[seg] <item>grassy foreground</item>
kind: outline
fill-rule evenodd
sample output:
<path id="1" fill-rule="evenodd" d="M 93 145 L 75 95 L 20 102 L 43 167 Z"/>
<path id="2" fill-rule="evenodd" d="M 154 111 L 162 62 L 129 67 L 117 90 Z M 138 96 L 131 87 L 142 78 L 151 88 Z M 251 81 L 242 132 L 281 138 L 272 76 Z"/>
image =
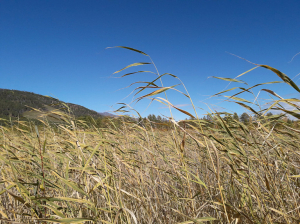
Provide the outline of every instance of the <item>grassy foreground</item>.
<path id="1" fill-rule="evenodd" d="M 94 125 L 77 121 L 64 114 L 59 114 L 64 122 L 57 124 L 52 124 L 42 120 L 43 125 L 36 126 L 32 121 L 22 121 L 6 126 L 0 126 L 0 223 L 184 223 L 300 223 L 300 169 L 299 131 L 296 126 L 291 126 L 279 115 L 268 118 L 255 111 L 238 97 L 232 98 L 258 116 L 252 118 L 245 124 L 228 116 L 224 117 L 217 113 L 211 113 L 211 121 L 200 120 L 194 115 L 194 120 L 183 123 L 172 120 L 173 128 L 166 131 L 158 130 L 153 123 L 145 126 L 125 122 L 119 127 L 114 126 L 113 119 L 109 128 L 98 128 Z M 296 99 L 287 99 L 278 98 L 270 108 L 279 109 L 278 104 L 285 102 L 299 110 Z M 151 97 L 174 87 L 158 87 L 155 91 L 139 99 Z M 298 91 L 291 81 L 283 76 L 282 80 Z M 298 111 L 287 111 L 282 107 L 282 112 L 298 116 Z M 166 104 L 176 109 L 181 110 L 165 100 Z M 279 75 L 278 71 L 269 67 L 265 67 Z M 190 115 L 187 111 L 180 111 Z"/>

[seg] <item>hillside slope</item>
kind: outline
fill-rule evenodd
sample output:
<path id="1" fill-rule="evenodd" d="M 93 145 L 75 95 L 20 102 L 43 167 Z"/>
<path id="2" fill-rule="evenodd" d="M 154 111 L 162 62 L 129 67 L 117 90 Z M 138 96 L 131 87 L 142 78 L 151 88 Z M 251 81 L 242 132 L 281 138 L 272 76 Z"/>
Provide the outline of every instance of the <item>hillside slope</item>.
<path id="1" fill-rule="evenodd" d="M 91 116 L 95 118 L 104 116 L 97 112 L 76 104 L 62 102 L 54 98 L 41 95 L 30 92 L 15 90 L 4 89 L 0 89 L 0 118 L 6 118 L 10 116 L 15 117 L 22 117 L 23 112 L 29 111 L 33 108 L 45 110 L 45 105 L 50 105 L 53 107 L 58 109 L 63 107 L 62 103 L 68 105 L 72 112 L 75 117 L 86 116 Z"/>

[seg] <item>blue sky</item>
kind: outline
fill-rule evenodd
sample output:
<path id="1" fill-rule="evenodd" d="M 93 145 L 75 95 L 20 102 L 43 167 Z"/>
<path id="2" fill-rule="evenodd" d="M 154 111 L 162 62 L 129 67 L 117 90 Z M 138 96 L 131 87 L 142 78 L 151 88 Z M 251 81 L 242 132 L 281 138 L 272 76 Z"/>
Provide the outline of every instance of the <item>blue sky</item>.
<path id="1" fill-rule="evenodd" d="M 289 1 L 266 1 L 245 0 L 215 1 L 211 0 L 167 1 L 150 0 L 140 1 L 125 0 L 113 1 L 66 1 L 55 0 L 49 1 L 0 1 L 0 66 L 1 88 L 29 91 L 40 94 L 54 96 L 65 102 L 75 103 L 100 112 L 117 109 L 120 102 L 131 103 L 133 95 L 128 96 L 138 85 L 122 89 L 132 83 L 139 81 L 150 81 L 156 78 L 156 74 L 146 73 L 135 74 L 121 79 L 113 78 L 127 73 L 142 70 L 155 71 L 152 65 L 135 67 L 111 76 L 116 71 L 132 63 L 139 62 L 149 62 L 149 57 L 123 49 L 105 49 L 114 46 L 126 46 L 138 49 L 150 55 L 161 74 L 171 73 L 179 77 L 187 88 L 196 107 L 208 110 L 208 106 L 219 111 L 225 110 L 243 113 L 244 109 L 233 103 L 224 102 L 224 97 L 206 99 L 210 96 L 227 88 L 244 85 L 234 84 L 208 77 L 215 76 L 233 78 L 255 66 L 228 53 L 232 53 L 255 63 L 268 65 L 277 68 L 292 78 L 299 85 L 300 55 L 291 60 L 300 50 L 300 0 Z M 273 72 L 259 68 L 239 78 L 251 85 L 260 83 L 280 80 Z M 145 100 L 130 105 L 146 117 L 149 113 L 169 115 L 167 108 L 158 103 L 153 103 L 148 107 L 150 100 Z M 254 95 L 262 88 L 270 88 L 285 98 L 300 97 L 297 93 L 285 83 L 255 88 Z M 182 109 L 192 112 L 189 100 L 178 92 L 170 90 L 167 94 L 170 101 Z M 164 86 L 170 86 L 179 83 L 175 78 L 163 77 Z M 263 105 L 270 97 L 267 93 L 260 93 L 259 98 Z M 185 116 L 174 110 L 175 119 L 184 119 Z M 253 101 L 254 97 L 250 93 L 240 96 Z M 198 108 L 200 116 L 205 112 Z M 178 90 L 184 89 L 179 85 Z"/>

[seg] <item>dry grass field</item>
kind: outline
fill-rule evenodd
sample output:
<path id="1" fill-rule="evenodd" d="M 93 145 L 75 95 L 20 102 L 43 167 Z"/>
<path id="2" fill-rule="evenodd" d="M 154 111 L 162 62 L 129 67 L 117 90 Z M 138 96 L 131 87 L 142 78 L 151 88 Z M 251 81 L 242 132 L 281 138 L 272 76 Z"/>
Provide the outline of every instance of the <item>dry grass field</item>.
<path id="1" fill-rule="evenodd" d="M 69 129 L 62 125 L 54 127 L 48 124 L 37 127 L 28 122 L 21 122 L 11 127 L 2 127 L 0 156 L 1 164 L 1 187 L 0 191 L 1 203 L 1 219 L 3 223 L 9 220 L 20 223 L 31 223 L 45 220 L 60 223 L 84 223 L 88 221 L 98 223 L 199 223 L 211 220 L 217 220 L 210 223 L 297 223 L 299 219 L 299 183 L 298 178 L 300 163 L 299 137 L 295 130 L 258 123 L 244 125 L 235 121 L 229 126 L 220 119 L 218 128 L 213 131 L 207 130 L 202 134 L 194 132 L 197 127 L 188 130 L 178 127 L 174 130 L 164 131 L 149 129 L 126 123 L 119 129 L 110 128 L 102 129 L 87 127 L 70 122 Z"/>
<path id="2" fill-rule="evenodd" d="M 64 114 L 60 115 L 64 121 L 60 123 L 49 123 L 45 120 L 41 120 L 42 124 L 37 125 L 32 121 L 19 121 L 0 127 L 0 223 L 172 223 L 300 223 L 300 150 L 299 131 L 297 126 L 288 124 L 282 115 L 250 117 L 250 122 L 246 123 L 211 112 L 212 121 L 208 124 L 195 115 L 191 125 L 189 120 L 184 124 L 173 120 L 168 131 L 159 130 L 152 124 L 144 127 L 137 124 L 123 122 L 121 126 L 114 126 L 113 120 L 108 128 L 98 128 L 94 125 L 78 121 Z M 283 99 L 279 97 L 270 108 L 281 108 L 277 105 L 283 102 L 293 106 L 295 110 L 287 110 L 282 108 L 282 112 L 298 117 L 298 99 Z M 285 82 L 297 91 L 298 87 L 285 75 L 277 70 L 267 66 L 261 65 L 277 74 Z M 175 87 L 158 87 L 155 91 L 140 98 L 148 98 Z M 239 98 L 232 96 L 234 100 L 254 114 L 254 110 Z M 159 97 L 154 98 L 186 114 L 191 115 Z M 147 87 L 156 87 L 150 83 Z M 276 97 L 275 92 L 268 92 Z M 143 91 L 146 87 L 138 88 Z"/>

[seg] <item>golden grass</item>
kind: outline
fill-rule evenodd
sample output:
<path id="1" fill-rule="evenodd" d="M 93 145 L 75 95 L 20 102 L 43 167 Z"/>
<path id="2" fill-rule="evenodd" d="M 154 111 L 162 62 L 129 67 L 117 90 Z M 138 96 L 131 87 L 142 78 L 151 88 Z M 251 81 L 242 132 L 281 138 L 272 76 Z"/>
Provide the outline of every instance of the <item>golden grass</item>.
<path id="1" fill-rule="evenodd" d="M 300 193 L 299 171 L 300 166 L 299 131 L 296 127 L 291 127 L 279 116 L 275 116 L 271 119 L 262 116 L 252 120 L 247 124 L 228 118 L 221 117 L 218 113 L 211 113 L 213 120 L 209 125 L 198 119 L 196 114 L 192 116 L 196 119 L 183 125 L 173 120 L 173 128 L 168 131 L 161 131 L 151 126 L 143 127 L 136 124 L 124 122 L 121 127 L 98 128 L 91 124 L 85 124 L 62 114 L 64 123 L 52 124 L 42 120 L 43 125 L 36 126 L 33 121 L 22 121 L 6 126 L 0 126 L 0 223 L 40 223 L 44 222 L 63 223 L 299 223 Z M 167 86 L 146 95 L 138 100 L 166 91 Z M 168 100 L 157 97 L 155 99 L 176 109 Z M 297 106 L 294 101 L 281 99 L 276 103 L 285 102 Z M 290 110 L 289 114 L 298 113 Z M 181 113 L 190 114 L 186 110 Z M 284 73 L 277 73 L 284 77 Z"/>

